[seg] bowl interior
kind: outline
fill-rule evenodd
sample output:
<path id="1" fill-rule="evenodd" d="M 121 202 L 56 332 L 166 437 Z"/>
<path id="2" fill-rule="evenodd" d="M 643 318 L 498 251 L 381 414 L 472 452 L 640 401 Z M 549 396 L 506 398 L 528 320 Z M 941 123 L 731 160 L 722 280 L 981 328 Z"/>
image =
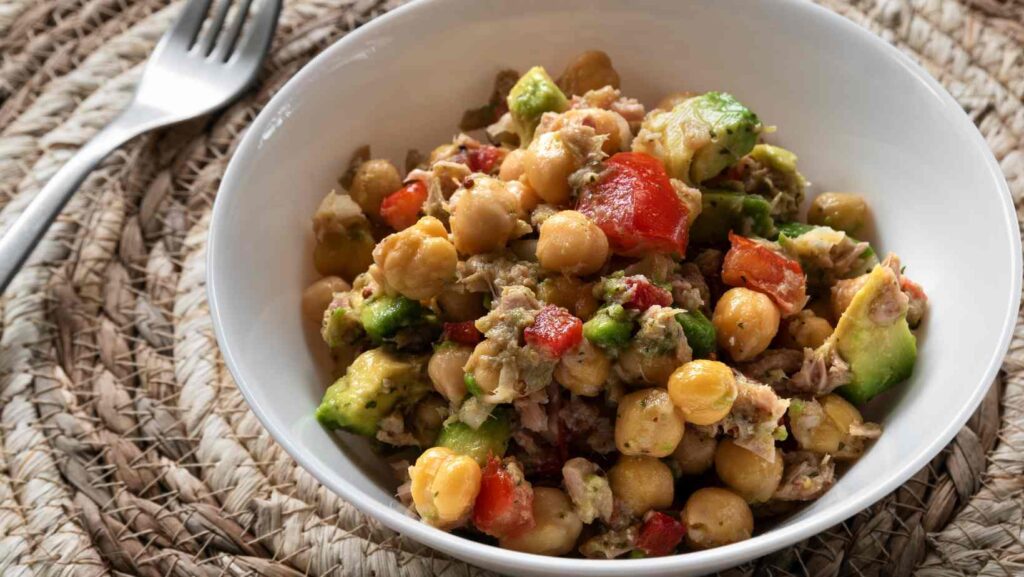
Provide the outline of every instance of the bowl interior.
<path id="1" fill-rule="evenodd" d="M 663 95 L 678 90 L 728 90 L 779 131 L 769 139 L 794 151 L 813 191 L 856 191 L 866 196 L 874 214 L 876 247 L 900 254 L 910 277 L 925 287 L 931 302 L 913 378 L 871 408 L 886 431 L 865 456 L 851 467 L 831 491 L 761 537 L 720 550 L 629 564 L 636 572 L 704 571 L 743 561 L 830 526 L 884 495 L 925 463 L 951 437 L 977 403 L 1006 347 L 1020 288 L 1019 240 L 1006 186 L 980 136 L 947 94 L 896 51 L 840 18 L 804 3 L 565 1 L 526 0 L 518 2 L 439 0 L 415 3 L 350 35 L 304 69 L 266 107 L 235 155 L 216 202 L 210 249 L 210 293 L 221 348 L 241 389 L 268 429 L 303 466 L 350 501 L 401 531 L 449 553 L 499 569 L 553 574 L 584 562 L 527 556 L 478 545 L 431 529 L 407 518 L 393 497 L 389 474 L 358 438 L 327 433 L 311 416 L 329 380 L 303 332 L 299 311 L 300 291 L 313 280 L 310 218 L 322 196 L 334 187 L 353 150 L 365 143 L 401 167 L 409 147 L 427 151 L 453 137 L 463 110 L 485 103 L 496 71 L 542 64 L 554 75 L 580 51 L 594 47 L 608 52 L 622 77 L 623 92 L 651 106 Z M 621 563 L 587 564 L 594 574 L 620 572 Z"/>

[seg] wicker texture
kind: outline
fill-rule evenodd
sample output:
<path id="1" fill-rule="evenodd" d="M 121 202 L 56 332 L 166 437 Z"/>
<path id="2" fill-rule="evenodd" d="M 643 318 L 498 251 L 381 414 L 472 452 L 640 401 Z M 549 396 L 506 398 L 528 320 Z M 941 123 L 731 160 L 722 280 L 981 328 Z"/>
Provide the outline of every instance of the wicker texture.
<path id="1" fill-rule="evenodd" d="M 484 572 L 448 559 L 387 530 L 320 486 L 273 442 L 247 408 L 217 353 L 205 297 L 205 242 L 212 199 L 234 145 L 261 105 L 313 55 L 354 27 L 392 7 L 391 0 L 290 0 L 285 6 L 274 47 L 257 90 L 221 114 L 137 139 L 113 155 L 88 179 L 0 303 L 0 573 L 5 576 L 424 575 L 476 575 Z M 943 453 L 899 490 L 842 525 L 728 575 L 1024 575 L 1024 329 L 1020 325 L 1004 370 L 975 416 Z M 5 228 L 60 165 L 126 103 L 143 62 L 182 3 L 162 0 L 4 0 L 0 5 L 0 228 Z M 825 0 L 821 3 L 881 35 L 926 66 L 969 111 L 1002 164 L 1020 214 L 1024 207 L 1024 5 L 1021 0 Z"/>

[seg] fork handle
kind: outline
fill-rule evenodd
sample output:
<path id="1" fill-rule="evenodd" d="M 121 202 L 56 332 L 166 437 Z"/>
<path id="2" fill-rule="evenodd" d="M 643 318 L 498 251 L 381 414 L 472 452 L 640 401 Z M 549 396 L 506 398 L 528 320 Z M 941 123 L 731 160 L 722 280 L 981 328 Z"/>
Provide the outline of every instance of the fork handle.
<path id="1" fill-rule="evenodd" d="M 113 151 L 144 130 L 138 123 L 132 121 L 132 114 L 126 113 L 107 125 L 88 142 L 61 168 L 52 177 L 6 231 L 0 241 L 0 293 L 2 293 L 30 255 L 35 247 L 73 194 L 94 168 Z"/>

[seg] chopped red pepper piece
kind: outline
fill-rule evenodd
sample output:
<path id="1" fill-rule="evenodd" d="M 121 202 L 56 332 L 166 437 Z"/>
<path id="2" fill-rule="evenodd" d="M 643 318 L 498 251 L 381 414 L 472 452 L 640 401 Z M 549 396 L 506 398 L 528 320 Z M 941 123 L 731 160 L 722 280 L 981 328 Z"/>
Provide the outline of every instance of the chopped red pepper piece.
<path id="1" fill-rule="evenodd" d="M 476 329 L 474 321 L 466 321 L 464 322 L 451 323 L 447 322 L 443 324 L 443 338 L 456 343 L 473 346 L 482 340 L 482 334 Z"/>
<path id="2" fill-rule="evenodd" d="M 535 522 L 533 511 L 533 487 L 525 480 L 516 478 L 500 460 L 492 455 L 482 473 L 480 489 L 475 502 L 473 517 L 473 524 L 478 530 L 495 537 L 512 536 L 534 527 Z"/>
<path id="3" fill-rule="evenodd" d="M 490 174 L 499 166 L 508 152 L 504 149 L 489 145 L 484 145 L 477 148 L 473 148 L 466 151 L 466 163 L 471 171 Z"/>
<path id="4" fill-rule="evenodd" d="M 643 153 L 623 152 L 614 155 L 605 161 L 606 169 L 596 183 L 586 186 L 581 192 L 577 209 L 597 224 L 605 233 L 614 252 L 630 256 L 640 256 L 647 253 L 656 252 L 682 255 L 686 252 L 689 225 L 688 221 L 689 209 L 676 193 L 661 161 Z"/>
<path id="5" fill-rule="evenodd" d="M 622 304 L 626 308 L 643 311 L 654 305 L 667 306 L 671 305 L 673 301 L 672 294 L 668 291 L 651 283 L 646 277 L 640 276 L 632 276 L 624 279 L 626 286 L 632 290 L 632 295 L 629 301 Z"/>
<path id="6" fill-rule="evenodd" d="M 927 301 L 927 297 L 922 287 L 917 283 L 911 280 L 905 276 L 901 276 L 901 290 L 906 293 L 913 300 Z"/>
<path id="7" fill-rule="evenodd" d="M 637 539 L 636 546 L 648 556 L 662 556 L 671 554 L 679 544 L 685 534 L 685 528 L 681 522 L 666 514 L 658 512 L 651 512 L 640 529 L 640 533 Z"/>
<path id="8" fill-rule="evenodd" d="M 729 236 L 731 247 L 724 259 L 722 274 L 723 282 L 731 286 L 742 286 L 766 294 L 776 303 L 784 316 L 789 316 L 801 310 L 807 301 L 806 288 L 806 277 L 799 263 L 747 238 L 737 235 L 730 231 Z"/>
<path id="9" fill-rule="evenodd" d="M 421 181 L 417 180 L 407 184 L 383 199 L 380 210 L 381 216 L 386 223 L 396 230 L 402 230 L 411 226 L 417 222 L 420 210 L 428 195 L 426 185 Z"/>
<path id="10" fill-rule="evenodd" d="M 547 305 L 536 313 L 533 324 L 523 330 L 526 343 L 547 352 L 551 357 L 560 358 L 564 353 L 578 345 L 583 339 L 583 322 L 564 308 L 553 305 Z"/>

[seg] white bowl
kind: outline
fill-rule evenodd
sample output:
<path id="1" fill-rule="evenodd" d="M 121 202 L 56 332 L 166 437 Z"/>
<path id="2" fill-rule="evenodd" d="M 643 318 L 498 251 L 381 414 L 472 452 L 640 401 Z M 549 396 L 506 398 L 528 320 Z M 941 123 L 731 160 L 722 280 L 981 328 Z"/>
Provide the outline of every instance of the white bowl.
<path id="1" fill-rule="evenodd" d="M 984 141 L 959 106 L 938 83 L 898 51 L 845 19 L 805 2 L 554 0 L 428 0 L 407 5 L 353 32 L 312 61 L 272 99 L 249 130 L 231 162 L 216 201 L 209 246 L 209 298 L 221 350 L 245 398 L 274 438 L 309 472 L 356 507 L 403 534 L 460 559 L 498 571 L 534 575 L 690 575 L 717 570 L 761 556 L 829 528 L 883 497 L 925 465 L 956 433 L 982 398 L 1004 355 L 1017 314 L 1021 284 L 1021 254 L 1017 223 L 1005 180 Z M 496 70 L 542 64 L 555 73 L 580 51 L 591 48 L 608 51 L 621 75 L 624 92 L 652 106 L 663 94 L 680 90 L 721 90 L 731 92 L 779 130 L 772 140 L 794 150 L 814 190 L 858 191 L 866 195 L 875 216 L 878 247 L 898 252 L 931 299 L 914 377 L 876 407 L 886 432 L 826 495 L 775 527 L 747 541 L 712 550 L 661 558 L 605 561 L 543 557 L 504 550 L 438 531 L 406 515 L 392 495 L 393 482 L 360 439 L 326 432 L 312 417 L 328 380 L 304 335 L 299 313 L 300 292 L 312 281 L 310 219 L 321 197 L 334 186 L 354 148 L 367 143 L 400 166 L 408 147 L 426 151 L 452 137 L 463 110 L 486 102 Z"/>

